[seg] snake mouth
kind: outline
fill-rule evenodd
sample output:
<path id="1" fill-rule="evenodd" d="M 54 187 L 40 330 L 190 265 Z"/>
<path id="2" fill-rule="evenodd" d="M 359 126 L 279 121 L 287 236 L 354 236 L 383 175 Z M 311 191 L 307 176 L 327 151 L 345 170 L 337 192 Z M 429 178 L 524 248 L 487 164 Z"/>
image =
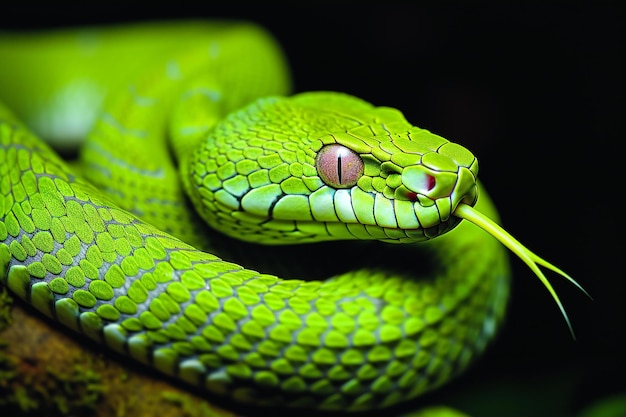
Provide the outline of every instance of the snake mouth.
<path id="1" fill-rule="evenodd" d="M 561 301 L 553 287 L 543 272 L 540 268 L 541 266 L 554 272 L 561 276 L 573 284 L 587 296 L 592 298 L 583 287 L 569 275 L 559 268 L 537 255 L 520 242 L 494 221 L 471 205 L 462 202 L 457 205 L 452 214 L 459 219 L 467 220 L 492 236 L 510 250 L 520 259 L 526 264 L 546 288 L 556 303 L 564 318 L 572 336 L 575 339 L 573 328 L 567 314 Z"/>

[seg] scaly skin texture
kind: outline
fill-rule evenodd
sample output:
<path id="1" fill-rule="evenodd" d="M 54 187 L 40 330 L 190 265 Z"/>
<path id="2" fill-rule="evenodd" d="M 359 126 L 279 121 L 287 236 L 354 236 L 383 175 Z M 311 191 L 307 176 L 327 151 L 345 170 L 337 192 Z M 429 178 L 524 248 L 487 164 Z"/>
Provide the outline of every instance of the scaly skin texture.
<path id="1" fill-rule="evenodd" d="M 397 110 L 379 107 L 340 93 L 308 93 L 285 98 L 289 83 L 284 59 L 269 36 L 255 26 L 193 23 L 182 26 L 153 25 L 84 32 L 68 32 L 44 38 L 13 37 L 0 40 L 0 61 L 14 64 L 0 68 L 0 96 L 41 135 L 55 137 L 61 119 L 95 118 L 93 125 L 75 127 L 76 137 L 89 132 L 76 166 L 70 167 L 4 108 L 0 107 L 0 281 L 14 293 L 54 320 L 120 353 L 208 391 L 245 403 L 330 410 L 365 410 L 392 406 L 440 386 L 467 368 L 492 339 L 505 311 L 509 275 L 506 251 L 493 237 L 453 215 L 457 204 L 476 204 L 477 210 L 496 219 L 495 209 L 482 189 L 477 202 L 477 160 L 469 151 L 425 130 L 410 125 Z M 333 143 L 351 151 L 325 165 L 319 163 L 320 153 Z M 353 182 L 347 173 L 354 154 L 364 164 Z M 323 246 L 314 242 L 356 239 L 353 250 L 344 243 Z M 33 58 L 49 70 L 46 74 L 32 73 Z M 129 56 L 142 65 L 119 66 Z M 257 243 L 303 245 L 263 247 Z M 200 225 L 200 217 L 219 233 Z M 98 111 L 84 112 L 85 102 Z M 283 272 L 294 279 L 278 278 Z M 199 216 L 189 207 L 196 204 Z"/>

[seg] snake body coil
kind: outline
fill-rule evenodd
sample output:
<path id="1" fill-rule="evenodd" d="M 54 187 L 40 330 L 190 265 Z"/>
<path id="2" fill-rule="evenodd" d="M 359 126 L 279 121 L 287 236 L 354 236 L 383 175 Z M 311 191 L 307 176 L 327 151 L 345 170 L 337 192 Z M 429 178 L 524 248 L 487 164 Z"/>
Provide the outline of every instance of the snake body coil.
<path id="1" fill-rule="evenodd" d="M 476 157 L 460 146 L 409 124 L 397 110 L 375 106 L 345 94 L 321 92 L 285 97 L 289 84 L 285 61 L 269 36 L 254 25 L 188 22 L 184 25 L 160 24 L 48 34 L 47 40 L 25 34 L 0 39 L 0 61 L 14 63 L 0 67 L 0 95 L 34 130 L 50 138 L 89 135 L 75 167 L 68 166 L 3 107 L 0 111 L 0 281 L 44 314 L 114 350 L 213 393 L 256 404 L 327 409 L 362 410 L 389 406 L 432 390 L 460 373 L 483 351 L 503 318 L 508 290 L 509 270 L 506 251 L 491 235 L 461 219 L 478 210 L 494 219 L 496 212 L 482 189 L 477 204 Z M 326 279 L 309 279 L 321 265 L 334 270 Z M 323 245 L 315 241 L 358 239 L 353 250 L 344 243 Z M 241 253 L 257 258 L 254 268 L 240 266 Z M 272 274 L 282 270 L 298 279 L 282 279 Z M 200 217 L 219 232 L 200 226 Z M 189 200 L 197 206 L 199 215 L 189 210 Z"/>

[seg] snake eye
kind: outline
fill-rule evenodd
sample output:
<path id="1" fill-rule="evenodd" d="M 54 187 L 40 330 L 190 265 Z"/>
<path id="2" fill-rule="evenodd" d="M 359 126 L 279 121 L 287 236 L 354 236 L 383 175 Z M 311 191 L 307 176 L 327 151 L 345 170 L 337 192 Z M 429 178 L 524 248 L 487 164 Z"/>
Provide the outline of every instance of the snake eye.
<path id="1" fill-rule="evenodd" d="M 318 174 L 324 183 L 334 188 L 347 188 L 356 184 L 359 179 L 363 174 L 364 168 L 364 164 L 359 154 L 348 148 L 342 145 L 336 144 L 331 144 L 323 147 L 318 153 L 316 160 L 316 167 Z"/>

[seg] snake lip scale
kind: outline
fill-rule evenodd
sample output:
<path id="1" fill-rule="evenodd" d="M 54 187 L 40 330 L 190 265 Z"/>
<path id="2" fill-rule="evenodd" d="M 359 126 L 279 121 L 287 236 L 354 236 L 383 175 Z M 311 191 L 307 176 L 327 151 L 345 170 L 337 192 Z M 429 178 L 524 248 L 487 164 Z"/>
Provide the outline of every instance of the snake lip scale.
<path id="1" fill-rule="evenodd" d="M 399 110 L 373 104 L 344 93 L 324 91 L 291 94 L 287 59 L 267 30 L 246 22 L 191 21 L 63 30 L 42 34 L 0 34 L 0 62 L 12 62 L 0 68 L 0 251 L 0 282 L 18 297 L 61 324 L 117 352 L 203 390 L 246 404 L 320 410 L 373 410 L 402 403 L 440 387 L 465 370 L 483 353 L 503 322 L 509 293 L 510 269 L 507 248 L 524 261 L 550 292 L 573 332 L 562 303 L 540 267 L 556 272 L 582 289 L 568 274 L 527 249 L 499 225 L 496 208 L 478 178 L 478 160 L 468 149 L 408 122 Z M 54 139 L 84 139 L 77 160 L 67 164 L 38 136 Z"/>

